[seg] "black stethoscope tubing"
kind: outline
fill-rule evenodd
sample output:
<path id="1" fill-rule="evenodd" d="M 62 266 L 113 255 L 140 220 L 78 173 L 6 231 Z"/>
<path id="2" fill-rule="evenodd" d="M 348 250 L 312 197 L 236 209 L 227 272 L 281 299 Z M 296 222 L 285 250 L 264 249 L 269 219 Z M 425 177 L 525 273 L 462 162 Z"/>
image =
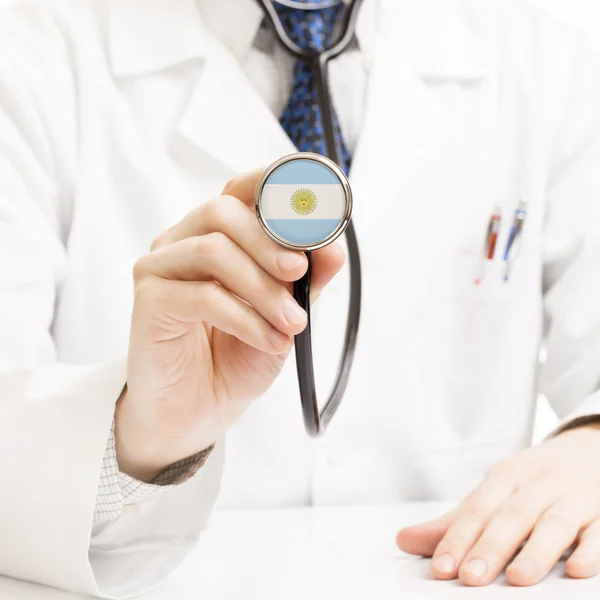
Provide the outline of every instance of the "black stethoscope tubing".
<path id="1" fill-rule="evenodd" d="M 347 386 L 354 357 L 360 318 L 362 289 L 360 256 L 356 234 L 351 220 L 345 230 L 350 274 L 350 293 L 348 315 L 342 356 L 333 389 L 323 409 L 319 410 L 315 382 L 311 335 L 310 301 L 311 253 L 307 252 L 308 270 L 300 280 L 294 283 L 294 298 L 308 314 L 307 327 L 295 339 L 295 350 L 301 402 L 306 431 L 312 437 L 322 436 L 340 405 Z M 340 149 L 336 139 L 334 124 L 334 113 L 328 78 L 328 62 L 346 50 L 354 38 L 357 18 L 363 0 L 354 0 L 343 17 L 341 38 L 330 48 L 322 52 L 303 49 L 289 39 L 270 0 L 258 0 L 274 29 L 278 40 L 287 52 L 295 58 L 306 62 L 310 65 L 316 86 L 318 101 L 323 121 L 324 137 L 327 156 L 338 165 L 342 165 Z"/>

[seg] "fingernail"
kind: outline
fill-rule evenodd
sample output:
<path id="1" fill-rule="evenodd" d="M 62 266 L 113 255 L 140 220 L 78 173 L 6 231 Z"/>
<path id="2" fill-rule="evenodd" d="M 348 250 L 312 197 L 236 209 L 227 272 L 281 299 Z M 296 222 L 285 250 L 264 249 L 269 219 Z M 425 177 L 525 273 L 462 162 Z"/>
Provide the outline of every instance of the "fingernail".
<path id="1" fill-rule="evenodd" d="M 275 329 L 272 329 L 269 333 L 267 337 L 268 340 L 275 350 L 282 351 L 286 349 L 290 342 L 290 338 L 282 333 Z"/>
<path id="2" fill-rule="evenodd" d="M 288 272 L 293 270 L 297 268 L 303 260 L 301 256 L 295 253 L 287 252 L 279 252 L 276 257 L 276 261 L 278 266 L 281 271 Z"/>
<path id="3" fill-rule="evenodd" d="M 295 325 L 302 323 L 306 320 L 307 316 L 305 311 L 299 306 L 295 300 L 288 298 L 283 303 L 282 310 L 283 314 L 286 319 L 290 324 Z"/>
<path id="4" fill-rule="evenodd" d="M 488 571 L 488 566 L 486 562 L 482 559 L 475 559 L 467 563 L 462 569 L 469 574 L 477 578 L 484 578 Z"/>
<path id="5" fill-rule="evenodd" d="M 532 557 L 526 557 L 528 558 L 519 559 L 514 562 L 510 566 L 510 571 L 518 571 L 520 574 L 527 575 L 535 574 L 537 571 L 537 563 Z"/>
<path id="6" fill-rule="evenodd" d="M 456 568 L 456 562 L 453 556 L 449 554 L 443 554 L 434 558 L 432 562 L 432 567 L 437 571 L 441 573 L 447 574 L 451 574 L 455 572 Z"/>

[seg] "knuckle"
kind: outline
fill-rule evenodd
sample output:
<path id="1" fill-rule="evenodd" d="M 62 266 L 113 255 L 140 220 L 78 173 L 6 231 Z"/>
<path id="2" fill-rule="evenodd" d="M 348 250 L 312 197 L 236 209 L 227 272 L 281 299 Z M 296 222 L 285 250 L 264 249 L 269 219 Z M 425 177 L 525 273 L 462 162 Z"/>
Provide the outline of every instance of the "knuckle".
<path id="1" fill-rule="evenodd" d="M 464 550 L 472 544 L 474 540 L 470 532 L 462 529 L 461 530 L 457 530 L 445 537 L 438 545 L 435 551 L 436 555 L 447 554 L 451 554 L 451 555 Z"/>
<path id="2" fill-rule="evenodd" d="M 157 302 L 158 296 L 158 281 L 152 277 L 146 277 L 138 282 L 134 290 L 134 304 L 139 305 L 146 305 Z"/>
<path id="3" fill-rule="evenodd" d="M 225 234 L 221 232 L 214 232 L 204 235 L 186 239 L 186 241 L 189 251 L 196 255 L 202 256 L 203 260 L 212 258 L 215 255 L 224 251 L 229 244 L 229 240 Z"/>
<path id="4" fill-rule="evenodd" d="M 234 177 L 230 179 L 229 179 L 225 185 L 222 192 L 222 195 L 231 195 L 232 191 L 237 187 L 239 179 L 238 177 Z"/>
<path id="5" fill-rule="evenodd" d="M 225 211 L 229 212 L 236 209 L 240 204 L 240 200 L 236 197 L 230 194 L 226 194 L 224 193 L 214 201 L 218 204 L 221 211 L 221 214 Z"/>
<path id="6" fill-rule="evenodd" d="M 230 244 L 230 240 L 223 232 L 218 231 L 205 236 L 207 239 L 208 248 L 209 252 L 216 254 L 214 255 L 222 254 L 228 248 Z"/>
<path id="7" fill-rule="evenodd" d="M 269 237 L 268 237 L 262 227 L 257 226 L 253 233 L 253 247 L 258 248 L 260 252 L 271 252 L 275 253 L 281 249 L 281 247 Z"/>
<path id="8" fill-rule="evenodd" d="M 466 506 L 461 512 L 460 520 L 467 520 L 475 524 L 480 526 L 484 526 L 487 522 L 489 518 L 485 511 L 480 508 L 476 506 Z"/>
<path id="9" fill-rule="evenodd" d="M 509 523 L 523 523 L 526 519 L 525 507 L 522 506 L 515 503 L 508 503 L 503 506 L 494 514 L 490 520 L 490 524 L 499 529 L 503 528 Z"/>
<path id="10" fill-rule="evenodd" d="M 236 197 L 228 194 L 224 194 L 211 200 L 204 205 L 203 209 L 204 215 L 204 219 L 211 225 L 211 229 L 218 231 L 225 229 L 228 223 L 231 219 L 240 202 Z"/>
<path id="11" fill-rule="evenodd" d="M 222 290 L 221 286 L 217 282 L 213 281 L 203 282 L 201 289 L 201 300 L 205 305 L 209 305 L 218 304 L 220 301 Z"/>
<path id="12" fill-rule="evenodd" d="M 162 234 L 158 236 L 151 242 L 150 247 L 150 251 L 152 252 L 159 248 L 163 243 L 163 241 L 165 234 Z"/>
<path id="13" fill-rule="evenodd" d="M 151 256 L 147 255 L 144 255 L 135 262 L 133 267 L 132 272 L 134 283 L 136 283 L 140 281 L 146 277 L 150 271 Z"/>
<path id="14" fill-rule="evenodd" d="M 573 516 L 562 510 L 550 510 L 544 514 L 540 520 L 540 526 L 564 531 L 570 533 L 574 536 L 579 532 L 579 524 Z M 568 511 L 574 513 L 576 511 Z"/>
<path id="15" fill-rule="evenodd" d="M 197 236 L 186 239 L 184 242 L 187 248 L 192 254 L 197 255 L 203 255 L 207 253 L 209 249 L 208 239 L 208 235 L 203 236 Z"/>
<path id="16" fill-rule="evenodd" d="M 281 248 L 277 246 L 277 244 L 268 237 L 261 227 L 257 227 L 256 231 L 254 231 L 249 239 L 249 243 L 256 256 L 263 257 L 263 259 L 272 261 L 275 265 L 276 254 Z"/>
<path id="17" fill-rule="evenodd" d="M 218 229 L 223 220 L 222 218 L 223 204 L 219 201 L 220 197 L 211 200 L 202 206 L 202 217 L 205 222 L 209 223 L 212 229 Z"/>

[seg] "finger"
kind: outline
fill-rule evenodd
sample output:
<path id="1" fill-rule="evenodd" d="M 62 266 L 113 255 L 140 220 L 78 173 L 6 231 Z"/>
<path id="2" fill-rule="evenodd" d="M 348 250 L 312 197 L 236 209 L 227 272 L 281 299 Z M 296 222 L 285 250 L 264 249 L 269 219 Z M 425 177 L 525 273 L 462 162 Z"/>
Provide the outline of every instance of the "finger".
<path id="1" fill-rule="evenodd" d="M 559 491 L 556 487 L 542 481 L 519 489 L 502 504 L 489 520 L 479 539 L 468 553 L 460 567 L 459 576 L 464 584 L 473 586 L 486 585 L 494 580 L 504 568 L 533 529 L 540 516 L 558 499 Z"/>
<path id="2" fill-rule="evenodd" d="M 508 477 L 490 476 L 479 485 L 463 502 L 457 511 L 455 519 L 435 550 L 432 562 L 432 574 L 438 579 L 452 579 L 457 577 L 459 567 L 467 553 L 476 542 L 484 529 L 490 517 L 496 510 L 514 490 L 514 485 Z"/>
<path id="3" fill-rule="evenodd" d="M 161 245 L 173 244 L 191 237 L 197 237 L 213 233 L 223 233 L 240 247 L 269 274 L 282 281 L 296 281 L 305 274 L 308 264 L 304 252 L 288 250 L 270 239 L 263 231 L 253 210 L 236 197 L 229 195 L 219 197 L 200 206 L 191 212 L 169 232 Z"/>
<path id="4" fill-rule="evenodd" d="M 428 557 L 433 555 L 437 546 L 447 531 L 454 517 L 454 512 L 449 512 L 431 521 L 407 527 L 399 531 L 396 538 L 396 542 L 399 548 L 406 553 Z"/>
<path id="5" fill-rule="evenodd" d="M 165 323 L 206 323 L 237 338 L 250 346 L 269 354 L 285 354 L 291 349 L 292 339 L 273 327 L 251 307 L 214 281 L 195 282 L 165 280 L 154 277 L 148 277 L 136 286 L 135 301 L 140 308 L 137 314 L 151 314 L 155 319 L 158 314 Z M 179 330 L 171 332 L 164 326 L 165 341 L 171 339 L 173 335 L 181 335 Z"/>
<path id="6" fill-rule="evenodd" d="M 587 517 L 587 508 L 582 504 L 563 501 L 559 501 L 548 509 L 540 518 L 536 524 L 528 541 L 514 561 L 507 569 L 507 579 L 512 585 L 523 586 L 536 584 L 546 576 L 576 539 L 580 529 Z"/>
<path id="7" fill-rule="evenodd" d="M 140 259 L 136 265 L 135 274 L 136 281 L 148 275 L 171 280 L 198 281 L 215 280 L 237 296 L 247 302 L 273 326 L 287 335 L 294 335 L 303 330 L 306 324 L 307 316 L 283 285 L 263 270 L 238 246 L 222 233 L 213 233 L 208 235 L 189 238 L 162 248 Z"/>
<path id="8" fill-rule="evenodd" d="M 588 578 L 597 575 L 600 571 L 600 518 L 591 523 L 583 532 L 576 549 L 566 563 L 566 571 L 569 576 L 573 578 Z"/>

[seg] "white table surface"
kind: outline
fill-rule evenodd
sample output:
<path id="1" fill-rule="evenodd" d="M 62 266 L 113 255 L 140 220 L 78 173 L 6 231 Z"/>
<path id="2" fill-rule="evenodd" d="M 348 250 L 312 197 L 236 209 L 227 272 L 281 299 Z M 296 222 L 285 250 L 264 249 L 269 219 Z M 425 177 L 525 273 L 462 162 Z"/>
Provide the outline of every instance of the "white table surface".
<path id="1" fill-rule="evenodd" d="M 600 577 L 589 580 L 573 581 L 564 576 L 564 567 L 561 563 L 541 584 L 528 588 L 512 588 L 501 578 L 494 584 L 485 588 L 466 588 L 455 582 L 438 582 L 430 577 L 428 560 L 405 556 L 395 546 L 394 539 L 397 528 L 436 515 L 444 507 L 432 504 L 411 504 L 389 507 L 300 509 L 271 511 L 220 512 L 214 515 L 210 528 L 199 545 L 166 584 L 144 596 L 143 600 L 343 600 L 358 598 L 366 600 L 408 600 L 440 597 L 444 600 L 500 600 L 516 598 L 526 600 L 586 600 L 600 597 Z M 78 596 L 6 579 L 0 579 L 0 599 L 37 600 L 75 600 Z"/>

